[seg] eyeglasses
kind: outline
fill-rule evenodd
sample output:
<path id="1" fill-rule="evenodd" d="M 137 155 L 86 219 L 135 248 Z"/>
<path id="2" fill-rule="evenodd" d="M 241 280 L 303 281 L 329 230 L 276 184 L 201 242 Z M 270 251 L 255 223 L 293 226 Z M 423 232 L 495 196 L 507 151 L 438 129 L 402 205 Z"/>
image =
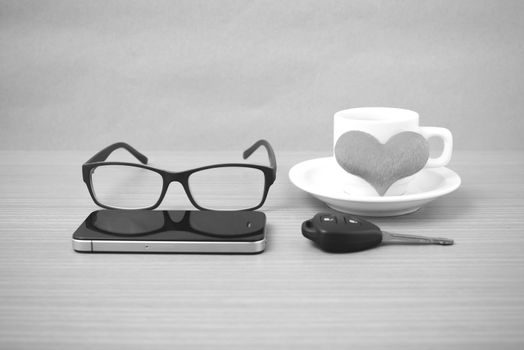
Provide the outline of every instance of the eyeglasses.
<path id="1" fill-rule="evenodd" d="M 245 160 L 249 157 L 262 145 L 268 152 L 270 166 L 239 163 L 228 163 L 211 165 L 178 172 L 172 172 L 148 166 L 148 158 L 128 144 L 121 142 L 108 146 L 96 154 L 82 165 L 82 171 L 83 179 L 94 202 L 101 207 L 108 209 L 153 209 L 159 206 L 165 196 L 170 183 L 177 182 L 181 184 L 190 202 L 197 208 L 203 210 L 253 210 L 259 208 L 264 204 L 270 187 L 276 179 L 276 159 L 272 146 L 265 140 L 259 140 L 242 153 Z M 125 149 L 135 157 L 141 163 L 115 162 L 105 162 L 111 153 L 120 148 Z"/>

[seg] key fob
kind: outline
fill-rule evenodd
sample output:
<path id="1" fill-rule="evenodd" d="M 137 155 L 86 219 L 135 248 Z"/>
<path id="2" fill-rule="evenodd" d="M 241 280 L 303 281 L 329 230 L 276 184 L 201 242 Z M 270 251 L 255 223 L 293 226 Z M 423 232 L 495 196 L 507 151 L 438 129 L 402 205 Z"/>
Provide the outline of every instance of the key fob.
<path id="1" fill-rule="evenodd" d="M 302 225 L 302 234 L 307 238 L 313 241 L 324 251 L 337 253 L 361 251 L 377 246 L 382 242 L 382 233 L 378 226 L 357 216 L 348 214 L 318 213 L 311 219 L 304 221 Z"/>

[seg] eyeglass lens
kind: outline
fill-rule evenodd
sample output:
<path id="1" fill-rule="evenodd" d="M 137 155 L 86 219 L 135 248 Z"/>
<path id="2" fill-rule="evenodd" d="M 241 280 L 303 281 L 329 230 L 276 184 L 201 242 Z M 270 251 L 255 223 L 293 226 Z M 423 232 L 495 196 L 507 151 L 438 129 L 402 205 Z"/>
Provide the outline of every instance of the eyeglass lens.
<path id="1" fill-rule="evenodd" d="M 163 180 L 161 175 L 151 170 L 138 167 L 121 165 L 108 165 L 106 166 L 99 166 L 93 170 L 91 177 L 91 183 L 96 199 L 102 204 L 113 208 L 130 209 L 137 209 L 149 207 L 155 204 L 160 197 L 163 184 Z"/>
<path id="2" fill-rule="evenodd" d="M 263 172 L 259 169 L 246 167 L 218 167 L 200 171 L 192 174 L 189 178 L 189 188 L 195 202 L 202 207 L 214 210 L 235 210 L 251 208 L 257 206 L 262 201 L 265 185 L 265 177 Z"/>

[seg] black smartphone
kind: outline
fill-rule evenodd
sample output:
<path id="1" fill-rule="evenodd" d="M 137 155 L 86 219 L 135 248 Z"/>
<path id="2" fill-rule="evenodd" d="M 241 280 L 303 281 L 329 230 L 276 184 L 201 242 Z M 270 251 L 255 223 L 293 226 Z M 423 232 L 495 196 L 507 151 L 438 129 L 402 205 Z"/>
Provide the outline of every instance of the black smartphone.
<path id="1" fill-rule="evenodd" d="M 124 210 L 99 210 L 91 213 L 73 234 L 73 250 L 80 252 L 126 252 L 159 253 L 259 253 L 265 249 L 266 241 L 266 217 L 264 213 L 256 211 L 188 211 Z"/>

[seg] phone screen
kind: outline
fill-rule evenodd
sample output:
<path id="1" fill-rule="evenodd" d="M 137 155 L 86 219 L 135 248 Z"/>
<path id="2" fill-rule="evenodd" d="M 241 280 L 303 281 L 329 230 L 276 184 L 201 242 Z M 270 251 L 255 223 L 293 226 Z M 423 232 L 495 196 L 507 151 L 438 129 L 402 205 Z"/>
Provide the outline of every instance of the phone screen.
<path id="1" fill-rule="evenodd" d="M 100 210 L 91 213 L 73 235 L 73 240 L 97 240 L 140 241 L 144 240 L 151 241 L 229 241 L 254 242 L 264 239 L 266 218 L 264 213 L 256 211 L 176 211 L 132 210 Z"/>

